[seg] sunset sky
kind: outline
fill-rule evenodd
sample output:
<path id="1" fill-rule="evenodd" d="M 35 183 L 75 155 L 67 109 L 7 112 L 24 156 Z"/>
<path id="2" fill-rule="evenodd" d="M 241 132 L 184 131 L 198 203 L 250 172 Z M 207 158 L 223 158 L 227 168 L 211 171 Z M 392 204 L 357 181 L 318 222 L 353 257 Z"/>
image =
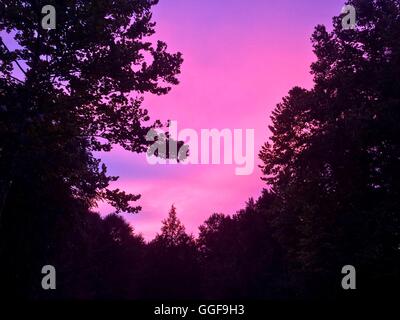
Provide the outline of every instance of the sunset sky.
<path id="1" fill-rule="evenodd" d="M 330 27 L 332 16 L 340 14 L 344 0 L 331 0 L 327 1 L 313 0 L 292 1 L 242 0 L 219 1 L 211 0 L 161 0 L 154 10 L 154 19 L 157 24 L 155 38 L 165 41 L 171 52 L 179 51 L 183 53 L 184 60 L 180 82 L 167 96 L 155 97 L 146 97 L 145 105 L 153 119 L 178 121 L 178 129 L 192 128 L 197 130 L 210 128 L 255 129 L 255 154 L 256 164 L 253 174 L 248 176 L 235 176 L 235 165 L 149 165 L 144 154 L 136 155 L 117 148 L 112 152 L 100 156 L 108 166 L 110 174 L 121 176 L 115 185 L 129 192 L 143 195 L 138 202 L 144 209 L 137 215 L 123 215 L 132 225 L 137 233 L 142 233 L 148 241 L 157 233 L 172 204 L 176 206 L 179 217 L 186 226 L 188 231 L 196 234 L 199 225 L 214 212 L 232 214 L 244 206 L 249 197 L 258 197 L 264 185 L 260 178 L 257 155 L 261 145 L 267 140 L 269 133 L 268 128 L 270 112 L 294 85 L 310 88 L 313 82 L 308 68 L 314 59 L 310 39 L 314 26 L 324 24 Z M 103 204 L 98 207 L 102 214 L 110 213 L 111 208 Z"/>

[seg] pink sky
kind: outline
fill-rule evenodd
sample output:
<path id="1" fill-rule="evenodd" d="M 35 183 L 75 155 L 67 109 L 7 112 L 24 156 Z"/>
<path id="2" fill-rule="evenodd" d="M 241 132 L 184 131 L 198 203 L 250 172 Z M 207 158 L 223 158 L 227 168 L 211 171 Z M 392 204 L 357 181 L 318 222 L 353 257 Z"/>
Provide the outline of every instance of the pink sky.
<path id="1" fill-rule="evenodd" d="M 197 130 L 211 128 L 222 129 L 249 128 L 255 130 L 255 168 L 253 174 L 248 176 L 235 176 L 234 165 L 148 165 L 144 154 L 138 155 L 116 148 L 110 153 L 100 155 L 104 162 L 108 165 L 110 174 L 120 176 L 120 180 L 114 184 L 128 192 L 143 195 L 138 202 L 144 209 L 137 215 L 123 214 L 138 234 L 142 233 L 148 241 L 157 233 L 172 204 L 176 206 L 178 215 L 190 233 L 197 234 L 198 226 L 214 212 L 231 214 L 242 208 L 249 197 L 258 197 L 264 185 L 260 178 L 257 155 L 262 144 L 268 139 L 269 133 L 267 127 L 271 111 L 293 86 L 312 87 L 312 82 L 309 67 L 314 58 L 310 40 L 313 29 L 317 24 L 331 25 L 331 17 L 339 14 L 344 1 L 336 0 L 323 1 L 313 0 L 296 1 L 238 0 L 223 1 L 207 0 L 161 0 L 154 10 L 154 19 L 157 23 L 156 38 L 167 42 L 170 51 L 181 51 L 184 57 L 180 82 L 167 96 L 155 97 L 146 97 L 145 104 L 153 119 L 168 120 L 177 120 L 179 129 L 190 128 Z M 104 204 L 98 208 L 102 214 L 109 213 L 112 209 Z"/>

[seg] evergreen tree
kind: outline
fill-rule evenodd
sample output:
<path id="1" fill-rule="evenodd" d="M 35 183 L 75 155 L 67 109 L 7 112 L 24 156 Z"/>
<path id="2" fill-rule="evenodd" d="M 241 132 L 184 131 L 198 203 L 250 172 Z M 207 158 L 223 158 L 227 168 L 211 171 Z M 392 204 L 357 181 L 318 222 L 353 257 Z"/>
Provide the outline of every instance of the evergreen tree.
<path id="1" fill-rule="evenodd" d="M 162 221 L 161 234 L 158 234 L 154 240 L 156 242 L 162 242 L 165 246 L 170 247 L 176 247 L 182 244 L 184 244 L 192 240 L 185 232 L 185 227 L 177 217 L 176 209 L 173 204 L 168 214 L 168 218 Z"/>
<path id="2" fill-rule="evenodd" d="M 197 253 L 196 244 L 193 236 L 186 233 L 185 228 L 181 222 L 177 217 L 176 208 L 172 206 L 167 219 L 163 220 L 163 225 L 159 234 L 149 244 L 147 252 L 147 267 L 144 296 L 147 297 L 165 299 L 191 299 L 200 297 L 200 276 L 199 263 Z"/>
<path id="3" fill-rule="evenodd" d="M 334 29 L 329 33 L 324 26 L 317 26 L 312 39 L 317 60 L 312 66 L 315 84 L 311 91 L 294 87 L 276 108 L 272 115 L 271 142 L 266 143 L 260 153 L 265 179 L 278 199 L 274 222 L 276 236 L 288 251 L 287 258 L 291 271 L 303 276 L 308 292 L 301 293 L 322 297 L 326 295 L 331 296 L 344 293 L 340 288 L 341 268 L 347 264 L 354 265 L 364 279 L 358 292 L 373 294 L 377 290 L 388 287 L 399 281 L 400 235 L 399 203 L 400 147 L 399 139 L 400 101 L 399 73 L 400 69 L 400 7 L 398 1 L 391 0 L 369 1 L 353 0 L 348 3 L 356 7 L 357 17 L 356 30 L 342 30 L 341 17 L 334 18 Z"/>

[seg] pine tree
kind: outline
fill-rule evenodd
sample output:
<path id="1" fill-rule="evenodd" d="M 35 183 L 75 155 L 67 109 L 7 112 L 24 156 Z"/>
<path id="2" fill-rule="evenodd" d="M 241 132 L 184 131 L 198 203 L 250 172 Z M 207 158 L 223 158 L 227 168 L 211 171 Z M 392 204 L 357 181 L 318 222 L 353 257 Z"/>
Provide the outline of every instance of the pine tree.
<path id="1" fill-rule="evenodd" d="M 175 206 L 171 206 L 167 219 L 163 220 L 163 225 L 160 233 L 149 244 L 147 254 L 147 263 L 145 279 L 145 287 L 144 296 L 147 297 L 163 299 L 186 299 L 199 297 L 200 287 L 200 277 L 199 264 L 195 241 L 192 235 L 188 235 L 185 231 L 185 227 L 178 218 Z"/>
<path id="2" fill-rule="evenodd" d="M 163 242 L 166 246 L 171 247 L 175 247 L 180 245 L 185 244 L 192 238 L 186 234 L 184 226 L 178 218 L 177 215 L 176 209 L 174 205 L 172 205 L 168 215 L 168 218 L 162 221 L 163 225 L 161 229 L 161 234 L 157 235 L 155 241 L 159 241 Z"/>
<path id="3" fill-rule="evenodd" d="M 400 2 L 393 0 L 369 1 L 355 0 L 348 3 L 355 6 L 357 14 L 357 25 L 355 30 L 342 30 L 341 17 L 334 17 L 334 31 L 328 32 L 324 26 L 317 26 L 312 38 L 317 61 L 311 65 L 315 86 L 310 90 L 293 88 L 272 114 L 271 141 L 265 144 L 260 153 L 265 179 L 279 200 L 274 215 L 276 237 L 286 249 L 288 262 L 292 274 L 302 274 L 310 290 L 315 294 L 322 293 L 331 295 L 340 288 L 340 270 L 343 265 L 352 264 L 363 274 L 366 291 L 373 292 L 375 286 L 381 287 L 398 281 L 400 252 L 398 248 L 400 241 L 400 220 L 399 216 L 400 198 L 400 91 L 399 81 L 400 67 Z"/>

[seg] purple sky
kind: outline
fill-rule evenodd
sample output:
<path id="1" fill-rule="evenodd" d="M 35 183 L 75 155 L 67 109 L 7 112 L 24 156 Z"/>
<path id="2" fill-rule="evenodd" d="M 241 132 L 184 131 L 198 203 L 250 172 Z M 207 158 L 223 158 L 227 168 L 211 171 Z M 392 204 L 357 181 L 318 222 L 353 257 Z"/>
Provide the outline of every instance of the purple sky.
<path id="1" fill-rule="evenodd" d="M 256 165 L 253 174 L 248 176 L 236 176 L 232 165 L 148 165 L 145 155 L 132 154 L 117 148 L 112 152 L 101 156 L 104 162 L 108 165 L 110 174 L 119 175 L 120 179 L 115 185 L 129 192 L 142 194 L 142 199 L 137 203 L 144 208 L 138 215 L 124 215 L 138 233 L 142 233 L 146 239 L 151 239 L 158 231 L 172 204 L 176 206 L 179 217 L 186 226 L 188 231 L 196 234 L 198 226 L 210 215 L 215 212 L 231 214 L 242 208 L 249 197 L 258 197 L 264 185 L 260 178 L 257 155 L 261 145 L 267 140 L 269 133 L 267 127 L 271 111 L 292 86 L 299 85 L 310 89 L 312 82 L 309 67 L 314 58 L 310 40 L 314 26 L 321 23 L 331 27 L 331 17 L 339 14 L 344 0 L 304 0 L 300 1 L 236 0 L 225 1 L 205 0 L 161 0 L 154 10 L 154 19 L 157 23 L 156 38 L 167 42 L 170 51 L 182 51 L 185 60 L 182 67 L 181 82 L 166 96 L 146 98 L 145 103 L 153 119 L 168 120 L 177 120 L 179 129 L 190 128 L 197 129 L 250 128 L 255 129 L 255 153 Z M 99 210 L 104 214 L 110 212 L 111 208 L 101 204 Z"/>

